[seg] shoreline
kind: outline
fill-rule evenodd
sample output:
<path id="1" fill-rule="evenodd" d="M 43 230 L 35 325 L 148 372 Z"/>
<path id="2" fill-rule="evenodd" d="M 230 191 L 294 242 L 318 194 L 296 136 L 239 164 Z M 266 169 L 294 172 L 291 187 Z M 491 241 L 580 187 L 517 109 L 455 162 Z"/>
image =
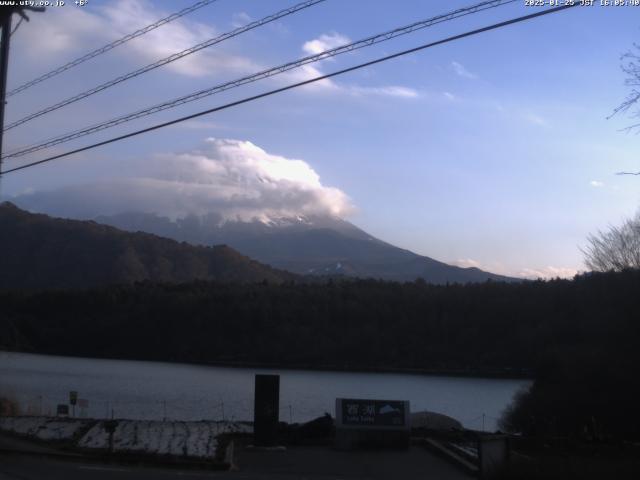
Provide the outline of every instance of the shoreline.
<path id="1" fill-rule="evenodd" d="M 43 353 L 27 351 L 0 350 L 0 354 L 22 354 L 60 357 L 64 358 L 119 361 L 130 361 L 160 363 L 165 363 L 175 365 L 187 365 L 234 368 L 239 369 L 284 370 L 324 372 L 399 374 L 426 376 L 497 379 L 534 380 L 535 376 L 532 370 L 512 368 L 508 367 L 489 369 L 462 369 L 458 368 L 446 369 L 439 369 L 419 368 L 346 365 L 324 364 L 320 365 L 312 364 L 290 364 L 278 362 L 270 363 L 260 362 L 223 360 L 210 362 L 178 361 L 159 359 L 125 358 L 117 357 L 89 357 L 82 355 L 47 353 Z"/>

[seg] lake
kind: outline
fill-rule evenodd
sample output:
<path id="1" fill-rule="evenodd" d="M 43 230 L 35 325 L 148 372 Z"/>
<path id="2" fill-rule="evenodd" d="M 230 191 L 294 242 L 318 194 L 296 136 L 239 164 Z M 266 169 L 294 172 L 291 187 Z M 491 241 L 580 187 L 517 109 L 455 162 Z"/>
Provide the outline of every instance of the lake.
<path id="1" fill-rule="evenodd" d="M 280 416 L 281 421 L 304 422 L 328 412 L 335 416 L 335 397 L 410 400 L 412 411 L 427 410 L 446 414 L 459 420 L 467 428 L 482 429 L 495 430 L 499 416 L 518 390 L 531 384 L 530 380 L 471 378 L 392 373 L 366 373 L 220 367 L 156 362 L 79 358 L 0 352 L 0 395 L 16 400 L 25 414 L 53 414 L 58 403 L 68 403 L 70 390 L 78 391 L 78 398 L 87 401 L 87 406 L 75 412 L 79 416 L 102 418 L 113 414 L 115 418 L 188 420 L 219 419 L 253 420 L 254 377 L 255 373 L 276 373 L 281 375 Z"/>

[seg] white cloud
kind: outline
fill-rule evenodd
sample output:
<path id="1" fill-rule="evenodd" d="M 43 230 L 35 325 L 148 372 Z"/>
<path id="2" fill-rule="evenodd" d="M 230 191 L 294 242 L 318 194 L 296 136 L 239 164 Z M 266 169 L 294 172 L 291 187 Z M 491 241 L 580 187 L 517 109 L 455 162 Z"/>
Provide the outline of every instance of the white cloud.
<path id="1" fill-rule="evenodd" d="M 305 42 L 302 47 L 302 50 L 309 55 L 315 55 L 330 49 L 332 49 L 352 42 L 347 36 L 334 32 L 327 34 L 322 34 L 318 38 Z"/>
<path id="2" fill-rule="evenodd" d="M 160 11 L 147 0 L 119 0 L 101 5 L 93 13 L 77 8 L 56 8 L 44 15 L 33 15 L 33 24 L 29 31 L 38 31 L 41 36 L 47 40 L 39 45 L 38 49 L 26 49 L 27 56 L 41 66 L 43 58 L 54 64 L 70 60 L 83 53 L 131 33 L 169 15 L 170 11 Z M 210 39 L 219 34 L 216 29 L 185 16 L 164 25 L 128 42 L 124 46 L 116 47 L 110 55 L 132 60 L 138 66 L 153 62 L 186 49 Z M 224 45 L 219 45 L 214 48 L 208 48 L 167 65 L 165 69 L 179 74 L 191 76 L 202 76 L 220 72 L 247 72 L 258 67 L 246 57 L 225 52 Z"/>
<path id="3" fill-rule="evenodd" d="M 454 94 L 450 92 L 445 91 L 443 94 L 445 98 L 451 101 L 459 101 L 460 99 L 459 97 Z"/>
<path id="4" fill-rule="evenodd" d="M 324 79 L 302 87 L 308 91 L 338 93 L 354 96 L 382 96 L 400 98 L 416 98 L 421 95 L 418 91 L 410 87 L 395 85 L 372 86 L 350 85 L 336 82 L 331 79 Z M 338 33 L 333 32 L 328 34 L 322 34 L 318 38 L 304 42 L 302 49 L 306 54 L 317 55 L 327 50 L 352 42 L 348 37 Z M 308 64 L 284 74 L 285 80 L 292 83 L 308 80 L 325 74 L 322 69 L 322 62 L 333 61 L 332 56 L 311 64 Z"/>
<path id="5" fill-rule="evenodd" d="M 234 13 L 232 17 L 232 25 L 234 28 L 238 28 L 247 24 L 251 22 L 252 18 L 245 12 L 237 12 L 239 13 Z"/>
<path id="6" fill-rule="evenodd" d="M 283 73 L 280 77 L 279 81 L 283 81 L 286 83 L 295 83 L 302 82 L 325 74 L 321 71 L 318 64 L 308 64 L 287 72 Z M 307 85 L 302 88 L 307 91 L 320 92 L 332 91 L 336 92 L 341 91 L 341 87 L 331 79 L 323 79 Z"/>
<path id="7" fill-rule="evenodd" d="M 316 55 L 330 49 L 350 42 L 349 38 L 335 32 L 327 34 L 322 34 L 318 38 L 305 42 L 302 46 L 302 51 L 308 55 Z M 325 74 L 320 67 L 322 61 L 333 61 L 333 58 L 328 57 L 323 60 L 305 65 L 290 71 L 284 73 L 283 78 L 288 82 L 295 83 L 305 81 Z M 307 91 L 321 92 L 332 91 L 337 92 L 343 90 L 331 79 L 323 79 L 302 87 Z"/>
<path id="8" fill-rule="evenodd" d="M 129 211 L 155 213 L 173 218 L 194 214 L 199 215 L 217 213 L 225 219 L 254 220 L 266 221 L 270 219 L 303 215 L 319 215 L 346 216 L 354 210 L 349 198 L 341 190 L 323 185 L 317 172 L 304 161 L 271 154 L 248 141 L 209 138 L 202 149 L 180 154 L 160 154 L 151 158 L 133 161 L 128 167 L 138 172 L 136 176 L 98 180 L 88 184 L 72 186 L 51 192 L 37 192 L 15 198 L 16 203 L 37 211 L 79 218 L 89 218 Z"/>
<path id="9" fill-rule="evenodd" d="M 100 7 L 97 14 L 82 13 L 82 9 L 56 9 L 71 12 L 58 21 L 46 23 L 48 41 L 45 48 L 51 54 L 56 52 L 62 55 L 74 46 L 83 45 L 89 41 L 100 45 L 118 38 L 147 25 L 168 14 L 152 8 L 147 0 L 119 0 Z M 114 54 L 134 61 L 137 65 L 149 63 L 182 51 L 216 36 L 220 33 L 213 28 L 184 17 L 167 24 L 127 43 L 126 48 L 115 48 Z M 165 66 L 163 70 L 194 77 L 217 74 L 244 74 L 262 70 L 263 66 L 247 57 L 226 53 L 223 44 L 187 56 Z M 400 98 L 414 98 L 420 95 L 417 91 L 408 87 L 394 85 L 372 86 L 345 85 L 326 78 L 304 87 L 305 91 L 343 93 L 355 96 L 373 95 Z M 303 43 L 302 50 L 306 55 L 313 55 L 351 42 L 348 36 L 335 32 L 330 32 Z M 323 75 L 322 64 L 334 60 L 327 58 L 322 61 L 306 65 L 279 75 L 281 81 L 289 83 L 299 82 Z M 252 19 L 244 12 L 233 14 L 233 22 L 244 25 Z"/>
<path id="10" fill-rule="evenodd" d="M 565 278 L 572 278 L 580 272 L 577 269 L 568 267 L 563 267 L 548 266 L 540 268 L 525 268 L 518 273 L 518 276 L 531 279 L 542 279 Z"/>
<path id="11" fill-rule="evenodd" d="M 399 86 L 371 87 L 354 86 L 348 87 L 350 92 L 356 95 L 376 95 L 409 98 L 415 98 L 419 96 L 418 91 L 409 87 Z"/>
<path id="12" fill-rule="evenodd" d="M 525 120 L 534 125 L 540 126 L 544 126 L 544 127 L 548 126 L 548 122 L 542 117 L 536 114 L 531 113 L 529 112 L 530 113 L 525 113 L 523 116 Z"/>
<path id="13" fill-rule="evenodd" d="M 507 268 L 503 265 L 495 262 L 487 264 L 481 262 L 470 258 L 462 258 L 451 262 L 454 265 L 464 268 L 476 267 L 482 270 L 513 277 L 518 277 L 528 279 L 541 279 L 546 280 L 556 278 L 573 278 L 580 271 L 570 267 L 565 267 L 547 266 L 539 268 Z"/>
<path id="14" fill-rule="evenodd" d="M 47 40 L 38 43 L 38 48 L 27 48 L 21 51 L 22 57 L 38 61 L 38 65 L 42 65 L 43 61 L 47 63 L 58 63 L 60 58 L 66 58 L 78 52 L 85 51 L 87 42 L 91 45 L 95 42 L 105 43 L 116 38 L 106 27 L 104 20 L 99 16 L 88 12 L 84 9 L 78 8 L 56 8 L 43 14 L 31 14 L 29 28 L 22 28 L 17 30 L 16 47 L 22 45 L 29 39 L 20 37 L 33 36 L 34 32 Z"/>
<path id="15" fill-rule="evenodd" d="M 206 41 L 222 33 L 209 26 L 184 17 L 167 24 L 129 42 L 123 52 L 137 59 L 152 62 L 179 52 Z M 250 70 L 256 66 L 247 58 L 226 53 L 220 44 L 213 48 L 208 48 L 187 56 L 164 67 L 178 73 L 191 76 L 205 76 L 221 70 L 242 72 Z M 118 32 L 120 36 L 152 23 L 159 18 L 166 16 L 168 12 L 159 13 L 156 8 L 152 8 L 148 2 L 143 0 L 121 0 L 102 9 L 111 29 Z"/>
<path id="16" fill-rule="evenodd" d="M 469 268 L 473 267 L 478 268 L 482 268 L 482 267 L 479 261 L 472 259 L 467 258 L 465 259 L 459 259 L 452 262 L 454 266 L 455 265 L 464 268 Z"/>
<path id="17" fill-rule="evenodd" d="M 463 65 L 458 62 L 452 60 L 451 65 L 451 66 L 457 75 L 464 78 L 472 79 L 476 79 L 477 75 L 467 70 Z"/>
<path id="18" fill-rule="evenodd" d="M 590 181 L 590 185 L 593 187 L 597 188 L 605 186 L 604 185 L 604 183 L 600 181 L 595 180 L 591 180 L 593 181 Z"/>

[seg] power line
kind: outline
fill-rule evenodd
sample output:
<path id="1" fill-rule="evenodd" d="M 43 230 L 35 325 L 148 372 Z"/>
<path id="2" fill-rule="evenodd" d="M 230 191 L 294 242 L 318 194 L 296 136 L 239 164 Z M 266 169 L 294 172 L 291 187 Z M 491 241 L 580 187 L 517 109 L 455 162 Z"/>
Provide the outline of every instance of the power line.
<path id="1" fill-rule="evenodd" d="M 23 20 L 29 21 L 29 17 L 25 11 L 34 12 L 41 12 L 45 11 L 45 7 L 41 6 L 14 5 L 9 8 L 5 8 L 0 14 L 1 37 L 0 52 L 0 179 L 1 181 L 2 169 L 3 133 L 5 108 L 6 102 L 6 87 L 9 64 L 10 40 L 13 34 L 21 24 Z M 14 30 L 11 30 L 12 16 L 16 12 L 21 18 Z"/>
<path id="2" fill-rule="evenodd" d="M 57 75 L 95 57 L 107 52 L 131 40 L 147 33 L 157 28 L 214 2 L 219 0 L 202 0 L 178 12 L 174 13 L 147 26 L 99 48 L 84 55 L 72 61 L 34 79 L 8 92 L 6 96 L 9 97 L 16 94 Z"/>
<path id="3" fill-rule="evenodd" d="M 525 21 L 557 12 L 580 5 L 578 2 L 544 10 L 498 23 L 429 43 L 418 46 L 337 71 L 266 92 L 186 116 L 139 130 L 90 145 L 7 170 L 3 174 L 11 173 L 65 157 L 142 134 L 169 126 L 195 118 L 233 107 L 310 84 L 360 69 L 439 45 Z"/>
<path id="4" fill-rule="evenodd" d="M 36 118 L 83 99 L 123 82 L 175 61 L 209 47 L 241 34 L 302 10 L 323 2 L 327 0 L 308 0 L 233 30 L 225 33 L 189 48 L 159 60 L 134 71 L 118 77 L 107 82 L 36 112 L 11 123 L 5 127 L 5 131 L 9 130 Z"/>
<path id="5" fill-rule="evenodd" d="M 149 115 L 210 96 L 218 93 L 279 74 L 315 62 L 376 44 L 450 20 L 512 3 L 519 0 L 490 0 L 456 10 L 372 36 L 338 47 L 293 61 L 247 76 L 224 83 L 168 101 L 100 123 L 45 140 L 39 143 L 23 147 L 6 154 L 4 158 L 10 158 L 22 156 L 36 151 L 63 143 Z"/>
<path id="6" fill-rule="evenodd" d="M 460 9 L 379 34 L 345 45 L 297 60 L 254 74 L 203 90 L 132 113 L 59 136 L 51 138 L 39 143 L 16 149 L 7 154 L 4 158 L 18 157 L 106 129 L 145 116 L 231 89 L 291 70 L 307 64 L 362 48 L 422 29 L 439 23 L 482 11 L 512 3 L 519 0 L 491 0 Z"/>

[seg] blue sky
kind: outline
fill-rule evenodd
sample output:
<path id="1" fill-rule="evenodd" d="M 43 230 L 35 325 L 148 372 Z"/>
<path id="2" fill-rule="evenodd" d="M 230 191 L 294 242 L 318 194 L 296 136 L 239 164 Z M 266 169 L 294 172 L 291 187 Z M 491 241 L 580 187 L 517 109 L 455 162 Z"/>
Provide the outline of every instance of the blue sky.
<path id="1" fill-rule="evenodd" d="M 1 190 L 7 197 L 130 177 L 148 177 L 147 167 L 159 158 L 179 158 L 204 148 L 206 138 L 239 140 L 233 151 L 207 150 L 210 160 L 219 155 L 253 169 L 242 157 L 255 146 L 269 165 L 294 169 L 278 178 L 282 189 L 293 187 L 315 192 L 308 200 L 331 206 L 361 228 L 385 241 L 437 259 L 512 275 L 533 276 L 570 275 L 583 268 L 580 250 L 587 234 L 619 222 L 637 211 L 639 197 L 638 178 L 615 176 L 618 170 L 639 170 L 639 136 L 619 131 L 632 121 L 623 115 L 606 119 L 627 94 L 619 57 L 640 40 L 640 7 L 593 7 L 577 8 L 441 46 L 333 79 L 329 84 L 306 87 L 4 177 Z M 471 4 L 457 1 L 328 1 L 255 30 L 6 132 L 6 150 L 30 143 L 297 58 L 327 46 L 358 39 Z M 292 5 L 293 1 L 221 0 L 10 99 L 6 116 L 8 122 L 234 27 Z M 32 22 L 22 24 L 12 39 L 9 89 L 103 44 L 193 3 L 189 1 L 132 0 L 92 1 L 84 7 L 67 6 L 32 15 Z M 310 68 L 239 88 L 8 163 L 6 167 L 183 115 L 302 79 L 533 11 L 523 1 L 435 26 L 385 43 L 322 62 Z"/>

